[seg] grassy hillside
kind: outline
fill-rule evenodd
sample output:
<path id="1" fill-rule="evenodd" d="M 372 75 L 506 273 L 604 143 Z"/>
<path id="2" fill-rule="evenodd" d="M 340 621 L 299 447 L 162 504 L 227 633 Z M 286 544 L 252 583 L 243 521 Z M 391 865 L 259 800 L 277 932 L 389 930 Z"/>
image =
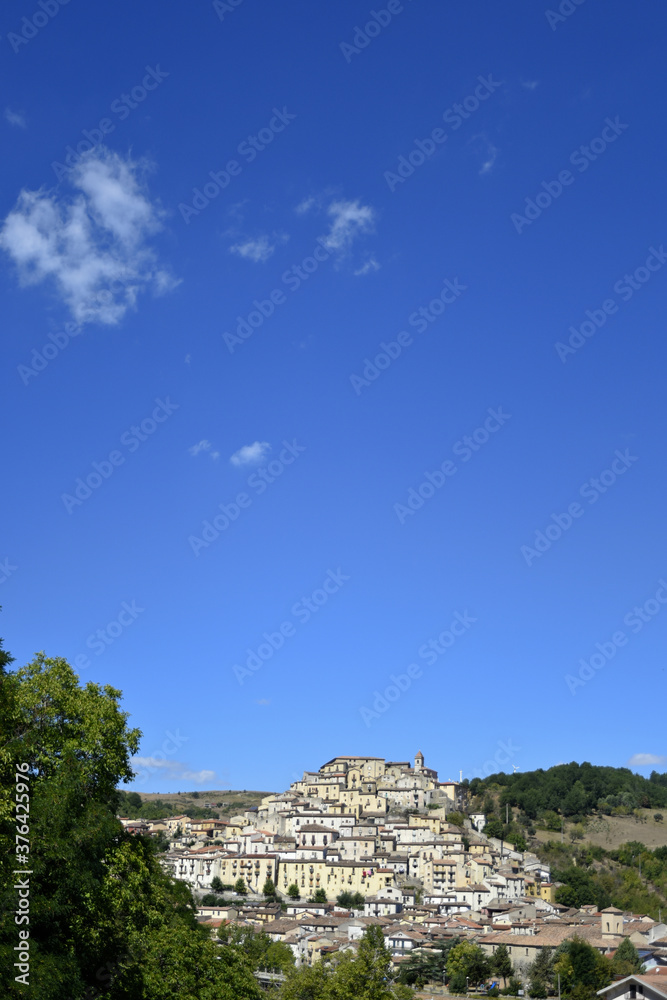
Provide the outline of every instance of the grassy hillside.
<path id="1" fill-rule="evenodd" d="M 119 812 L 132 818 L 158 819 L 183 813 L 193 818 L 226 818 L 243 813 L 246 809 L 260 805 L 262 798 L 271 793 L 263 791 L 233 790 L 179 792 L 166 794 L 160 793 L 129 793 L 119 790 Z"/>

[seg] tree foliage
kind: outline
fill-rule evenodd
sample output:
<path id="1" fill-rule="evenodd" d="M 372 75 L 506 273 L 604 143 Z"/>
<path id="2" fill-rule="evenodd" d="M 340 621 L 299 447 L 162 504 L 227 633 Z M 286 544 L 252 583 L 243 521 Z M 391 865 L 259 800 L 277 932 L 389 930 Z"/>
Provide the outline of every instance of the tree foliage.
<path id="1" fill-rule="evenodd" d="M 0 925 L 0 995 L 9 999 L 28 996 L 25 986 L 15 981 L 14 965 L 18 936 L 14 916 L 17 897 L 11 870 L 17 867 L 14 834 L 13 796 L 15 768 L 27 764 L 29 792 L 29 870 L 30 996 L 38 1000 L 165 1000 L 178 997 L 190 1000 L 259 1000 L 261 994 L 245 956 L 236 951 L 220 959 L 206 929 L 197 924 L 192 896 L 185 883 L 173 881 L 161 868 L 151 838 L 128 835 L 116 817 L 118 798 L 116 784 L 133 779 L 131 758 L 138 751 L 140 732 L 127 724 L 127 714 L 120 710 L 120 691 L 91 683 L 80 687 L 77 676 L 64 659 L 49 659 L 40 654 L 30 665 L 9 673 L 6 658 L 0 664 L 0 720 L 3 734 L 0 761 L 3 776 L 0 816 L 0 902 L 3 916 Z"/>
<path id="2" fill-rule="evenodd" d="M 304 966 L 290 973 L 281 992 L 282 1000 L 409 1000 L 414 995 L 410 987 L 395 981 L 391 963 L 391 955 L 385 945 L 383 933 L 379 925 L 372 925 L 365 930 L 356 957 L 347 951 L 333 962 L 319 962 L 310 967 Z"/>
<path id="3" fill-rule="evenodd" d="M 470 782 L 469 791 L 473 796 L 483 796 L 494 790 L 500 789 L 500 807 L 507 805 L 518 807 L 530 818 L 535 819 L 548 812 L 561 814 L 565 816 L 589 815 L 598 810 L 610 812 L 614 810 L 630 813 L 637 808 L 667 808 L 667 775 L 653 771 L 648 779 L 625 768 L 601 767 L 585 762 L 581 764 L 575 762 L 550 768 L 511 774 L 500 772 L 483 779 L 475 778 Z"/>
<path id="4" fill-rule="evenodd" d="M 449 977 L 468 977 L 470 987 L 484 983 L 491 973 L 491 966 L 489 960 L 479 945 L 469 941 L 461 941 L 452 948 L 447 959 L 447 973 Z"/>

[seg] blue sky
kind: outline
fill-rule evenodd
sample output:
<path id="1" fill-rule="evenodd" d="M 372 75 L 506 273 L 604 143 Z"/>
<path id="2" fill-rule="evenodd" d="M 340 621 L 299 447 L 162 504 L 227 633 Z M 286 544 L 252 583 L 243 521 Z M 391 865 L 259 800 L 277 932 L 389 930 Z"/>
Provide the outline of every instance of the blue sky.
<path id="1" fill-rule="evenodd" d="M 631 18 L 618 0 L 543 5 L 441 4 L 419 0 L 379 5 L 266 2 L 43 4 L 7 0 L 0 25 L 4 167 L 0 202 L 4 475 L 0 588 L 3 635 L 20 664 L 41 650 L 75 664 L 82 680 L 115 685 L 143 735 L 136 788 L 149 792 L 221 787 L 278 789 L 335 755 L 365 753 L 403 760 L 421 748 L 443 779 L 576 760 L 662 771 L 667 747 L 643 714 L 664 696 L 667 580 L 664 522 L 664 341 L 660 311 L 665 295 L 663 18 L 656 4 Z"/>

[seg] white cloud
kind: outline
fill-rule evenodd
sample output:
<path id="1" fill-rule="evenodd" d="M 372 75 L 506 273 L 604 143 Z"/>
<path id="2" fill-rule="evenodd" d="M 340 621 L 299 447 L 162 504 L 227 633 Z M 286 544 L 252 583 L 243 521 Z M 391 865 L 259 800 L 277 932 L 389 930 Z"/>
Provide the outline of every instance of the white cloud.
<path id="1" fill-rule="evenodd" d="M 647 753 L 637 753 L 630 757 L 627 763 L 628 766 L 637 766 L 637 767 L 653 765 L 662 765 L 667 763 L 667 756 L 658 755 Z"/>
<path id="2" fill-rule="evenodd" d="M 522 81 L 522 86 L 526 89 L 533 91 L 539 86 L 539 81 L 533 80 L 535 81 Z"/>
<path id="3" fill-rule="evenodd" d="M 186 364 L 190 365 L 191 361 L 191 355 L 189 354 L 187 354 L 184 359 Z"/>
<path id="4" fill-rule="evenodd" d="M 211 442 L 206 439 L 204 439 L 199 442 L 188 449 L 190 454 L 194 457 L 203 452 L 208 453 L 210 458 L 215 461 L 219 460 L 220 455 L 219 451 L 213 449 Z"/>
<path id="5" fill-rule="evenodd" d="M 258 699 L 256 702 L 257 705 L 264 706 L 269 706 L 271 703 L 269 699 L 262 698 L 264 699 Z"/>
<path id="6" fill-rule="evenodd" d="M 27 122 L 23 113 L 19 112 L 15 112 L 6 107 L 4 115 L 7 122 L 11 125 L 25 129 L 27 128 Z"/>
<path id="7" fill-rule="evenodd" d="M 235 244 L 229 248 L 230 252 L 234 253 L 243 258 L 248 259 L 256 263 L 264 262 L 270 258 L 276 249 L 276 244 L 271 242 L 268 236 L 263 235 L 255 239 L 248 238 L 244 242 Z"/>
<path id="8" fill-rule="evenodd" d="M 135 774 L 135 779 L 145 780 L 151 772 L 159 772 L 154 776 L 164 780 L 177 780 L 190 781 L 196 784 L 211 782 L 216 778 L 216 771 L 205 769 L 197 771 L 191 770 L 188 765 L 182 762 L 153 757 L 145 757 L 135 756 L 131 761 Z"/>
<path id="9" fill-rule="evenodd" d="M 148 200 L 140 184 L 139 164 L 99 146 L 81 157 L 78 165 L 69 172 L 67 180 L 74 193 L 68 197 L 56 191 L 21 191 L 16 206 L 5 219 L 0 232 L 0 247 L 8 253 L 17 266 L 21 284 L 27 286 L 49 281 L 78 323 L 94 322 L 116 325 L 136 303 L 138 294 L 149 288 L 156 295 L 171 290 L 178 284 L 166 270 L 158 266 L 155 254 L 145 240 L 160 229 L 162 212 Z"/>
<path id="10" fill-rule="evenodd" d="M 372 254 L 371 257 L 360 267 L 354 271 L 354 276 L 362 276 L 372 272 L 375 272 L 379 270 L 381 266 Z"/>
<path id="11" fill-rule="evenodd" d="M 311 210 L 316 204 L 316 200 L 314 196 L 308 196 L 301 201 L 296 207 L 295 210 L 297 214 L 304 214 Z"/>
<path id="12" fill-rule="evenodd" d="M 374 228 L 376 213 L 372 207 L 362 205 L 359 200 L 351 201 L 340 200 L 330 203 L 326 213 L 333 219 L 328 235 L 320 238 L 329 249 L 341 252 L 345 252 L 358 236 L 372 232 Z"/>
<path id="13" fill-rule="evenodd" d="M 189 453 L 193 456 L 197 456 L 200 452 L 204 451 L 209 451 L 212 447 L 210 441 L 203 439 L 195 445 L 189 448 Z"/>
<path id="14" fill-rule="evenodd" d="M 498 153 L 498 149 L 493 144 L 489 143 L 489 146 L 486 159 L 479 171 L 480 176 L 490 173 L 496 161 Z"/>
<path id="15" fill-rule="evenodd" d="M 270 443 L 257 441 L 252 444 L 244 446 L 241 448 L 230 457 L 230 461 L 233 465 L 238 466 L 257 463 L 263 460 L 268 454 L 271 449 Z"/>

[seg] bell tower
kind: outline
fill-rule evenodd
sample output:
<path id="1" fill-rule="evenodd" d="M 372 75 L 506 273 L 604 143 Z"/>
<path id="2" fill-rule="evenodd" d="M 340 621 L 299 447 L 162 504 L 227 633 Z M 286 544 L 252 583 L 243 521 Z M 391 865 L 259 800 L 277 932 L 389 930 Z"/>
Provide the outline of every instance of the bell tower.
<path id="1" fill-rule="evenodd" d="M 414 771 L 421 771 L 424 767 L 424 754 L 419 750 L 415 757 L 414 762 Z"/>

